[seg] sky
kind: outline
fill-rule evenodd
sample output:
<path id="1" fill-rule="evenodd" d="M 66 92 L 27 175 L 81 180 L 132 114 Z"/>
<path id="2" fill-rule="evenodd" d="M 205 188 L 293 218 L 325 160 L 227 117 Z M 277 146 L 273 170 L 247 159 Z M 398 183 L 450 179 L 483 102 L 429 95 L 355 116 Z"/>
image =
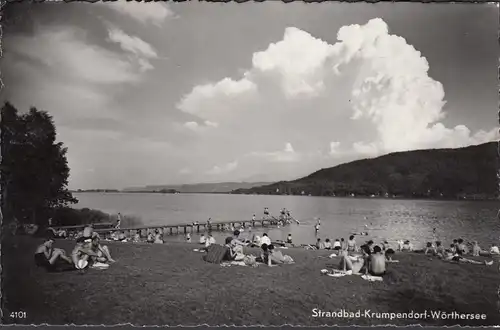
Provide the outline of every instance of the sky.
<path id="1" fill-rule="evenodd" d="M 33 106 L 52 114 L 57 128 L 58 139 L 67 146 L 71 189 L 114 188 L 151 185 L 236 181 L 272 181 L 296 179 L 321 169 L 354 160 L 374 157 L 397 151 L 433 148 L 451 148 L 479 144 L 497 139 L 498 84 L 497 77 L 498 49 L 498 7 L 492 4 L 382 3 L 312 3 L 252 2 L 244 3 L 163 2 L 140 3 L 120 1 L 109 3 L 75 3 L 9 4 L 3 20 L 2 102 L 9 101 L 23 113 Z"/>

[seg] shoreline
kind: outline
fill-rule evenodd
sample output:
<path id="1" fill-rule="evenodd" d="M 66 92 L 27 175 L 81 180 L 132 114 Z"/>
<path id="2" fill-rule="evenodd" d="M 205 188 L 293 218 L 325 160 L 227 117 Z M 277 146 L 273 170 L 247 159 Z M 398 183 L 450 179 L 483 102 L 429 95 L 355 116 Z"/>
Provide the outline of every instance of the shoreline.
<path id="1" fill-rule="evenodd" d="M 374 197 L 366 196 L 341 196 L 301 195 L 262 194 L 250 194 L 226 192 L 189 192 L 169 193 L 165 193 L 150 191 L 139 191 L 135 192 L 125 191 L 70 191 L 74 194 L 144 194 L 167 195 L 221 195 L 244 196 L 272 196 L 287 197 L 328 198 L 370 200 L 388 200 L 395 201 L 399 200 L 408 201 L 433 201 L 440 202 L 438 201 L 449 202 L 480 202 L 499 201 L 500 197 L 479 198 L 475 199 L 471 198 L 432 198 L 420 197 L 422 198 L 414 197 L 384 197 L 378 196 Z"/>

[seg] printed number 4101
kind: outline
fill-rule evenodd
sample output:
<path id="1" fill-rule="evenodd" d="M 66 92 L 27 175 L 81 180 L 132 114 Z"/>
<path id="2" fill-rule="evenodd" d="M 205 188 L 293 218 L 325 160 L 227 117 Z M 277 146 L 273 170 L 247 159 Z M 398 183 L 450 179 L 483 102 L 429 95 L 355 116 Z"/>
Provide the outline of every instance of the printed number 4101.
<path id="1" fill-rule="evenodd" d="M 14 312 L 10 313 L 10 318 L 23 319 L 27 318 L 27 313 L 22 311 L 17 311 L 19 312 Z"/>

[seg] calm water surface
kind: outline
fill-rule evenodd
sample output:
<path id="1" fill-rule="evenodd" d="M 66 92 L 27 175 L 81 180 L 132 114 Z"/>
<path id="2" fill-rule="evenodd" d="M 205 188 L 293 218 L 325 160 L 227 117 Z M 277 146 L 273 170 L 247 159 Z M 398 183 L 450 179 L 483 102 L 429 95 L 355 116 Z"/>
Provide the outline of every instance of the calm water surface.
<path id="1" fill-rule="evenodd" d="M 369 230 L 369 236 L 358 236 L 357 241 L 388 239 L 389 240 L 408 239 L 419 247 L 432 238 L 432 229 L 436 228 L 438 238 L 444 242 L 460 237 L 469 240 L 477 240 L 486 249 L 490 243 L 498 241 L 500 234 L 500 222 L 496 217 L 500 203 L 493 201 L 436 201 L 346 198 L 287 196 L 202 194 L 179 194 L 85 193 L 77 193 L 79 201 L 76 207 L 98 209 L 111 214 L 119 213 L 140 217 L 144 225 L 162 225 L 191 223 L 195 221 L 202 223 L 211 217 L 212 221 L 249 220 L 254 213 L 258 219 L 262 217 L 264 207 L 268 207 L 273 215 L 277 216 L 280 209 L 284 207 L 292 211 L 292 216 L 301 221 L 300 225 L 295 224 L 280 228 L 253 228 L 251 232 L 245 231 L 243 235 L 261 235 L 265 230 L 272 239 L 285 239 L 290 232 L 295 243 L 312 243 L 316 240 L 313 226 L 316 222 L 315 218 L 321 218 L 321 229 L 318 237 L 334 239 L 342 237 L 346 238 L 353 232 L 365 231 L 364 227 L 365 223 L 374 230 Z M 218 242 L 228 234 L 213 233 Z M 181 235 L 173 239 L 182 239 Z M 195 234 L 193 241 L 198 239 Z"/>

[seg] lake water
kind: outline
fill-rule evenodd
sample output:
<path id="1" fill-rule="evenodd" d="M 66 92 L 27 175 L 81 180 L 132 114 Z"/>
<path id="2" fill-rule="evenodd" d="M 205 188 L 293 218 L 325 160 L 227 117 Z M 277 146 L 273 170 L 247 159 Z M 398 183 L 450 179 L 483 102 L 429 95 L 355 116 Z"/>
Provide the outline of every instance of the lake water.
<path id="1" fill-rule="evenodd" d="M 140 217 L 144 225 L 162 225 L 191 223 L 197 221 L 204 224 L 210 216 L 213 221 L 250 220 L 254 213 L 258 219 L 262 218 L 264 207 L 268 207 L 272 215 L 277 216 L 283 207 L 291 210 L 293 217 L 301 221 L 300 225 L 294 224 L 281 228 L 252 228 L 251 233 L 245 231 L 241 235 L 260 234 L 266 231 L 272 239 L 285 239 L 290 232 L 295 243 L 314 243 L 316 239 L 314 228 L 317 216 L 321 219 L 321 227 L 318 237 L 334 239 L 342 237 L 347 238 L 351 233 L 364 231 L 365 223 L 371 229 L 368 236 L 357 236 L 358 243 L 370 239 L 377 241 L 381 239 L 395 240 L 400 239 L 409 239 L 416 246 L 420 247 L 433 238 L 432 229 L 436 228 L 437 238 L 448 244 L 452 239 L 462 237 L 467 240 L 477 240 L 483 248 L 487 248 L 492 242 L 497 242 L 500 235 L 500 221 L 496 217 L 500 203 L 493 201 L 437 201 L 415 200 L 378 199 L 284 196 L 204 194 L 175 194 L 101 193 L 76 193 L 79 202 L 75 207 L 96 209 L 113 214 L 119 213 Z M 228 233 L 214 233 L 214 237 L 220 242 Z M 183 239 L 181 235 L 170 239 Z M 197 240 L 197 236 L 193 235 L 193 241 Z"/>

